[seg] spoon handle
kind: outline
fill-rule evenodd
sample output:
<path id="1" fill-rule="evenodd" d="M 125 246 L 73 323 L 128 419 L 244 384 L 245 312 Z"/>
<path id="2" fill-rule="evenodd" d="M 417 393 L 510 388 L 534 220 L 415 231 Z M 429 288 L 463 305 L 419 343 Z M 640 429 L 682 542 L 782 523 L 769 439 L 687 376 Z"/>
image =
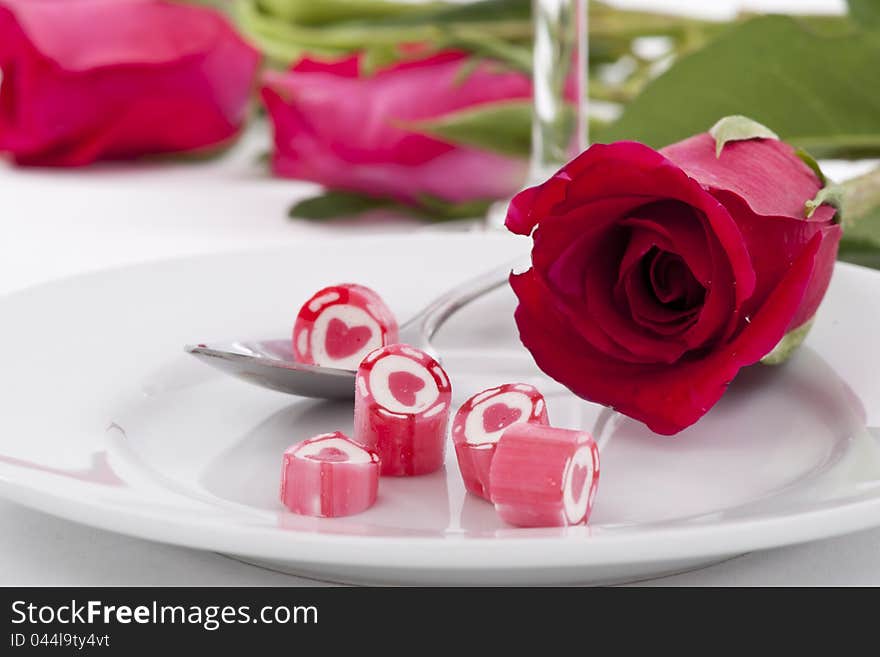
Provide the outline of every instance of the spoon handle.
<path id="1" fill-rule="evenodd" d="M 442 325 L 454 314 L 466 305 L 488 293 L 501 287 L 507 283 L 510 274 L 513 269 L 526 267 L 530 264 L 527 256 L 522 256 L 481 274 L 469 280 L 441 295 L 405 323 L 400 329 L 400 340 L 436 356 L 430 341 Z"/>

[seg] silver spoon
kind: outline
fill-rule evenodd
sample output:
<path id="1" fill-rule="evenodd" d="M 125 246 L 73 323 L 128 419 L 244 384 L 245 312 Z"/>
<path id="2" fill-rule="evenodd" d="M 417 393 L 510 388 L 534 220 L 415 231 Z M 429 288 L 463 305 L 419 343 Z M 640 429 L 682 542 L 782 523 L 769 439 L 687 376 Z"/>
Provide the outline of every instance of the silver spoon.
<path id="1" fill-rule="evenodd" d="M 254 384 L 278 391 L 307 397 L 333 399 L 345 399 L 354 397 L 355 371 L 302 364 L 294 361 L 290 339 L 236 341 L 224 343 L 186 345 L 185 350 L 199 359 L 224 372 Z M 512 269 L 525 262 L 522 258 L 482 274 L 450 290 L 437 298 L 400 327 L 400 341 L 437 356 L 430 341 L 442 325 L 456 312 L 469 303 L 505 284 Z"/>

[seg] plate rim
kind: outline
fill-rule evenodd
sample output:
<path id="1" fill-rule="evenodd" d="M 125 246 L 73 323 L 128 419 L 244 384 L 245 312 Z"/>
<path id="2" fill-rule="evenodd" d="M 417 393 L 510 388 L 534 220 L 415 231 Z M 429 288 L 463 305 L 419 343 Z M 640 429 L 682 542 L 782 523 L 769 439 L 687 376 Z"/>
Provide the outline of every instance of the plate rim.
<path id="1" fill-rule="evenodd" d="M 35 487 L 17 484 L 0 474 L 0 496 L 21 505 L 69 521 L 133 537 L 211 551 L 227 552 L 251 557 L 368 567 L 399 568 L 420 568 L 501 569 L 536 565 L 536 556 L 553 562 L 539 565 L 562 568 L 587 567 L 602 564 L 647 563 L 729 555 L 798 544 L 840 536 L 880 525 L 880 497 L 780 516 L 724 521 L 705 525 L 659 529 L 639 529 L 632 532 L 594 533 L 586 526 L 563 529 L 569 535 L 539 536 L 540 530 L 510 528 L 520 536 L 364 536 L 313 532 L 293 529 L 246 527 L 205 520 L 182 523 L 153 513 L 97 505 Z M 393 565 L 389 565 L 387 549 L 395 548 Z M 641 549 L 647 542 L 653 547 L 650 554 Z M 469 561 L 465 564 L 455 562 L 464 555 Z"/>

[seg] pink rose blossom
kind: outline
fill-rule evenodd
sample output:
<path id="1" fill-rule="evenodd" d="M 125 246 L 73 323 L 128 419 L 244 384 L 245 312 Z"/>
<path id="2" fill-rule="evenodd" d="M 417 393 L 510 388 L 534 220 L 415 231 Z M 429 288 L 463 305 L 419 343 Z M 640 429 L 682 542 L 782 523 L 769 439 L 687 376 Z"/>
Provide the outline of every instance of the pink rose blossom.
<path id="1" fill-rule="evenodd" d="M 706 132 L 657 151 L 633 141 L 594 145 L 541 185 L 523 191 L 512 200 L 506 221 L 509 230 L 533 237 L 532 268 L 510 280 L 520 303 L 515 316 L 521 339 L 541 369 L 585 399 L 608 405 L 646 424 L 657 433 L 673 434 L 696 422 L 718 401 L 740 369 L 764 358 L 788 332 L 804 326 L 816 312 L 829 284 L 841 235 L 834 208 L 823 205 L 807 218 L 804 204 L 815 197 L 823 183 L 788 144 L 769 138 L 728 143 L 717 157 L 715 140 Z"/>
<path id="2" fill-rule="evenodd" d="M 99 159 L 130 158 L 149 154 L 190 151 L 219 145 L 236 135 L 244 121 L 260 55 L 237 35 L 224 17 L 214 9 L 156 0 L 0 0 L 0 68 L 3 76 L 0 91 L 0 151 L 10 152 L 18 164 L 65 166 L 84 165 Z"/>
<path id="3" fill-rule="evenodd" d="M 524 74 L 498 70 L 487 61 L 468 74 L 462 69 L 468 61 L 465 53 L 449 51 L 415 61 L 405 61 L 370 75 L 364 74 L 360 55 L 325 63 L 304 58 L 289 72 L 268 72 L 264 78 L 263 98 L 275 127 L 274 171 L 279 175 L 318 182 L 328 187 L 415 202 L 424 194 L 452 202 L 506 197 L 517 190 L 525 178 L 524 161 L 453 143 L 413 131 L 410 124 L 482 105 L 531 98 L 530 80 Z"/>

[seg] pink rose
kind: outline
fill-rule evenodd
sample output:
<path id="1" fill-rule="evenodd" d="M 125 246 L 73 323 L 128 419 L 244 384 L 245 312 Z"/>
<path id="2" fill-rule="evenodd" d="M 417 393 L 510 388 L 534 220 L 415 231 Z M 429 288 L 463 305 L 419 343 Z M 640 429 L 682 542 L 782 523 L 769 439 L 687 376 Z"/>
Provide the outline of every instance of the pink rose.
<path id="1" fill-rule="evenodd" d="M 510 279 L 520 303 L 515 315 L 522 342 L 530 350 L 540 368 L 581 397 L 613 407 L 664 434 L 673 434 L 694 423 L 717 402 L 740 369 L 764 358 L 788 332 L 805 326 L 813 317 L 829 285 L 841 232 L 832 207 L 822 205 L 808 218 L 804 203 L 813 199 L 823 184 L 791 147 L 775 139 L 754 139 L 727 143 L 718 157 L 713 136 L 701 134 L 658 151 L 633 141 L 594 145 L 541 185 L 521 192 L 511 203 L 506 225 L 514 232 L 533 236 L 532 269 Z"/>
<path id="2" fill-rule="evenodd" d="M 449 51 L 416 61 L 406 61 L 369 75 L 363 74 L 359 55 L 325 63 L 303 58 L 290 72 L 267 72 L 262 94 L 275 128 L 274 170 L 279 175 L 313 181 L 329 187 L 416 203 L 423 194 L 450 202 L 502 198 L 515 192 L 525 178 L 524 161 L 445 141 L 410 130 L 406 124 L 481 105 L 531 97 L 531 85 L 525 74 L 498 71 L 488 62 L 466 74 L 467 54 Z"/>
<path id="3" fill-rule="evenodd" d="M 212 9 L 156 0 L 0 0 L 0 68 L 3 76 L 0 91 L 0 151 L 9 151 L 19 164 L 62 166 L 84 165 L 99 159 L 129 158 L 149 154 L 187 151 L 215 146 L 233 137 L 242 126 L 260 55 L 238 36 L 221 14 Z"/>

